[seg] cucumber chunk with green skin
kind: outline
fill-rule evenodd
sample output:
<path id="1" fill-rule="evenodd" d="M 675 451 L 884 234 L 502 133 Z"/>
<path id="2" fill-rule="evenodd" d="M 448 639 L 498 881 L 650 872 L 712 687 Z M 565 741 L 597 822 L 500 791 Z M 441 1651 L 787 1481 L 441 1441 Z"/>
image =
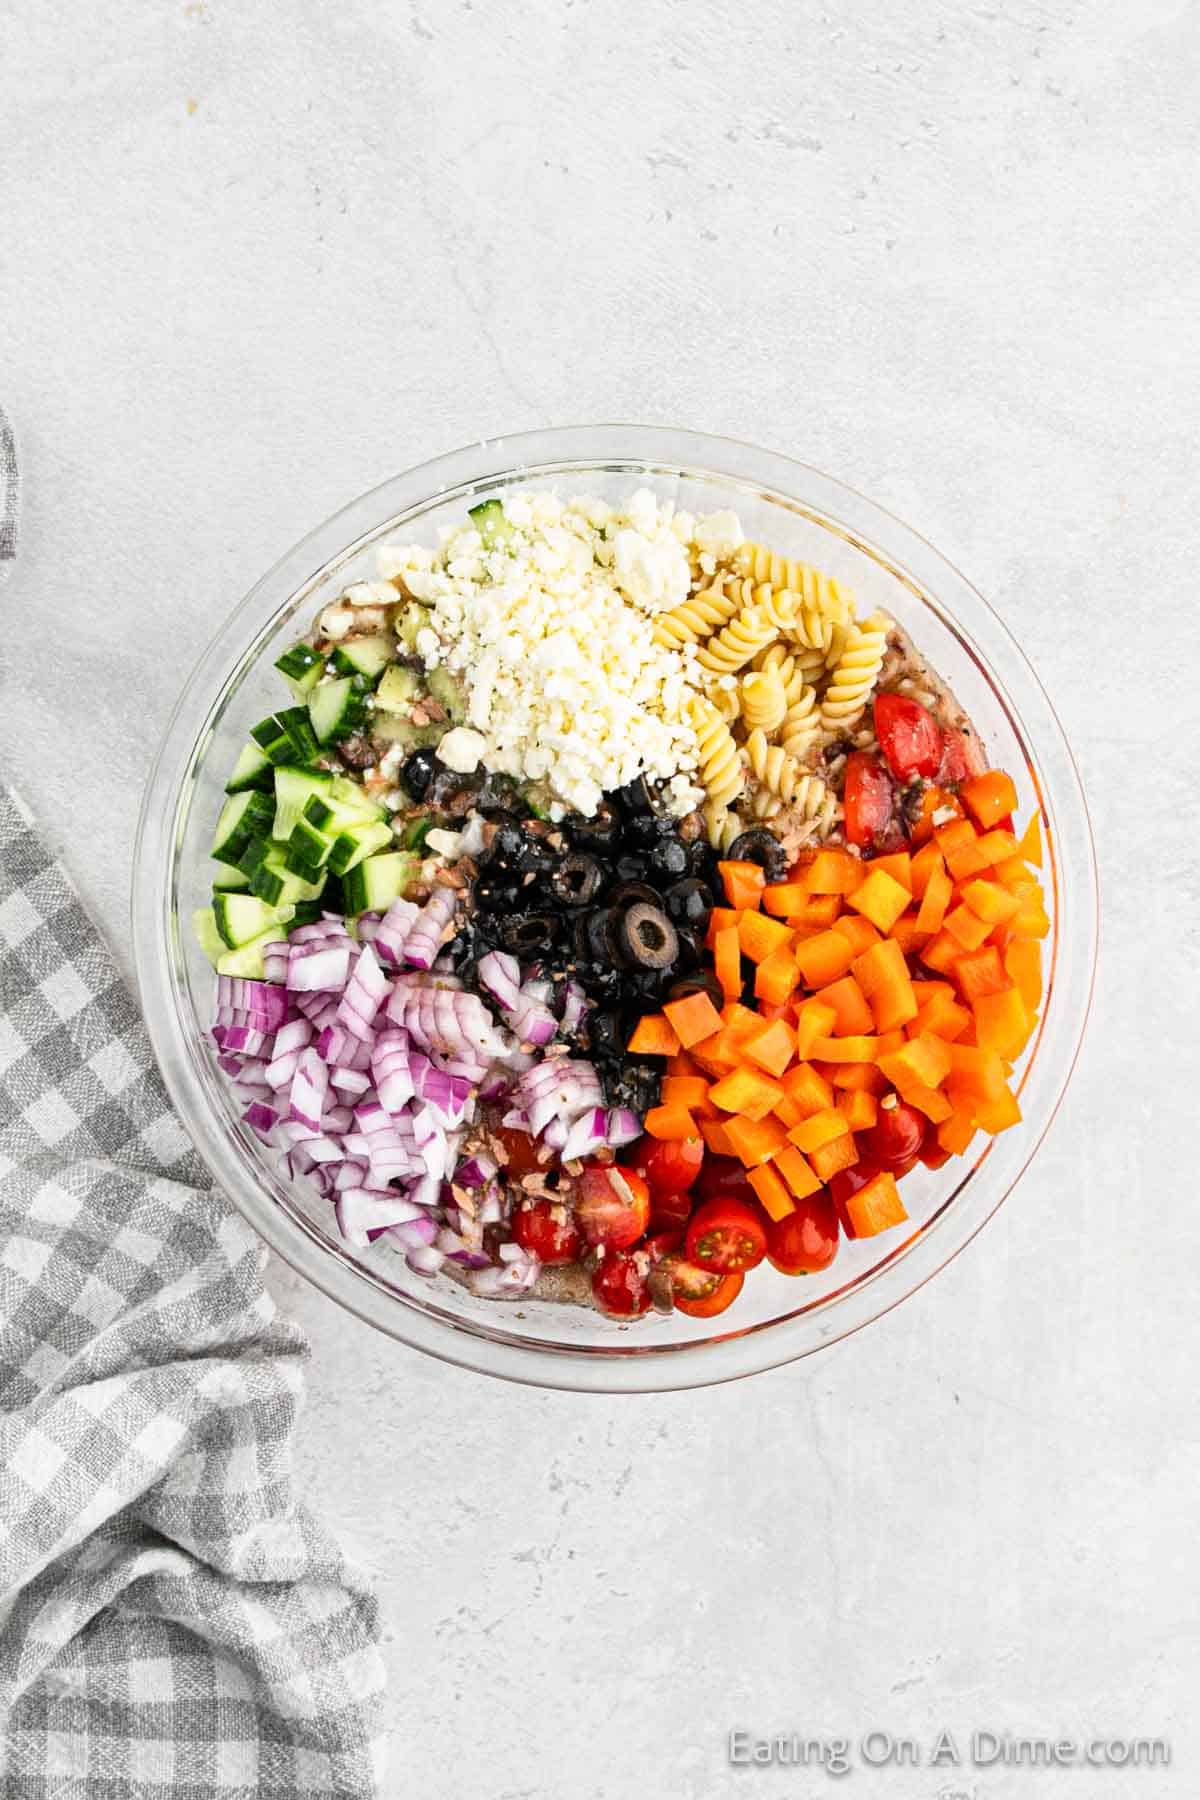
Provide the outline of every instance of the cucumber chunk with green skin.
<path id="1" fill-rule="evenodd" d="M 404 665 L 394 664 L 384 672 L 375 695 L 376 708 L 385 712 L 407 713 L 421 692 L 421 681 L 416 671 Z"/>
<path id="2" fill-rule="evenodd" d="M 343 677 L 337 680 L 323 683 L 315 689 L 309 699 L 308 709 L 312 730 L 318 742 L 323 746 L 334 743 L 359 729 L 365 719 L 365 709 L 362 695 L 356 690 L 353 677 Z"/>
<path id="3" fill-rule="evenodd" d="M 264 951 L 271 943 L 279 941 L 283 934 L 278 926 L 272 926 L 259 936 L 236 948 L 226 949 L 215 962 L 218 974 L 252 980 L 265 979 Z"/>
<path id="4" fill-rule="evenodd" d="M 286 709 L 277 715 L 279 722 L 284 728 L 297 753 L 293 761 L 308 762 L 317 755 L 318 745 L 310 719 L 308 707 L 303 705 Z"/>
<path id="5" fill-rule="evenodd" d="M 335 647 L 330 659 L 331 666 L 339 675 L 360 676 L 373 686 L 392 660 L 396 648 L 394 639 L 381 635 L 356 638 Z"/>
<path id="6" fill-rule="evenodd" d="M 269 758 L 257 744 L 251 741 L 244 746 L 225 785 L 225 793 L 234 794 L 251 789 L 269 790 L 272 784 L 274 766 Z"/>
<path id="7" fill-rule="evenodd" d="M 415 653 L 417 634 L 430 624 L 428 610 L 418 602 L 412 601 L 396 616 L 395 623 L 399 649 L 410 654 Z"/>
<path id="8" fill-rule="evenodd" d="M 367 857 L 391 847 L 394 841 L 391 829 L 387 824 L 375 823 L 356 827 L 344 828 L 333 841 L 328 860 L 331 872 L 343 876 Z"/>
<path id="9" fill-rule="evenodd" d="M 262 792 L 252 789 L 232 795 L 225 802 L 218 817 L 211 849 L 212 856 L 222 862 L 236 865 L 254 837 L 268 830 L 274 811 L 272 801 Z"/>
<path id="10" fill-rule="evenodd" d="M 293 914 L 290 906 L 274 907 L 252 894 L 219 893 L 214 895 L 213 912 L 217 931 L 224 945 L 235 949 L 272 928 L 280 936 Z"/>
<path id="11" fill-rule="evenodd" d="M 302 762 L 307 759 L 296 741 L 294 732 L 288 728 L 283 716 L 272 715 L 252 727 L 250 736 L 272 764 L 278 766 Z M 313 752 L 316 748 L 314 739 Z"/>
<path id="12" fill-rule="evenodd" d="M 480 535 L 486 549 L 508 546 L 514 534 L 514 527 L 505 514 L 501 501 L 493 498 L 467 510 Z"/>
<path id="13" fill-rule="evenodd" d="M 319 830 L 302 817 L 296 821 L 288 840 L 285 861 L 287 870 L 313 880 L 329 859 L 335 839 L 325 832 Z"/>
<path id="14" fill-rule="evenodd" d="M 382 822 L 385 817 L 385 809 L 369 799 L 363 789 L 347 779 L 337 777 L 327 793 L 313 796 L 305 805 L 302 816 L 313 827 L 334 837 L 341 829 Z"/>
<path id="15" fill-rule="evenodd" d="M 401 896 L 419 873 L 420 861 L 406 852 L 391 852 L 366 857 L 342 879 L 346 915 L 355 916 L 367 911 L 385 911 L 392 901 Z"/>
<path id="16" fill-rule="evenodd" d="M 227 948 L 217 929 L 213 907 L 199 909 L 193 913 L 192 920 L 194 934 L 203 953 L 214 967 Z"/>
<path id="17" fill-rule="evenodd" d="M 213 878 L 212 885 L 214 892 L 234 892 L 248 890 L 249 876 L 240 864 L 236 866 L 219 864 Z"/>
<path id="18" fill-rule="evenodd" d="M 277 659 L 274 666 L 283 674 L 297 700 L 303 701 L 320 680 L 325 668 L 325 657 L 311 646 L 301 641 L 292 646 Z"/>
<path id="19" fill-rule="evenodd" d="M 372 719 L 372 737 L 380 743 L 398 744 L 406 750 L 437 745 L 447 728 L 442 724 L 416 726 L 408 718 L 377 711 Z"/>
<path id="20" fill-rule="evenodd" d="M 459 683 L 449 671 L 439 666 L 429 671 L 426 678 L 430 694 L 446 712 L 453 724 L 461 724 L 466 718 L 465 696 Z"/>
<path id="21" fill-rule="evenodd" d="M 402 848 L 419 853 L 423 851 L 424 844 L 429 832 L 438 826 L 439 820 L 437 814 L 431 814 L 413 819 L 405 827 L 402 839 Z"/>
<path id="22" fill-rule="evenodd" d="M 292 905 L 318 898 L 324 884 L 324 874 L 310 880 L 287 868 L 285 847 L 273 843 L 250 876 L 250 891 L 271 906 Z"/>
<path id="23" fill-rule="evenodd" d="M 312 798 L 328 793 L 332 788 L 333 776 L 326 772 L 293 767 L 279 767 L 274 776 L 275 810 L 271 836 L 277 841 L 287 842 L 305 807 Z"/>

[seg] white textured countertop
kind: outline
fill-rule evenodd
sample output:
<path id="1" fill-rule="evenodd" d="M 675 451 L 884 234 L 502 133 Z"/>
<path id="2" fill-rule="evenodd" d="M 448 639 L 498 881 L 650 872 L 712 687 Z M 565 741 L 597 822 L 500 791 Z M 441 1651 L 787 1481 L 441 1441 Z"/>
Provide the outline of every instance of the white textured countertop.
<path id="1" fill-rule="evenodd" d="M 1104 884 L 1105 931 L 1094 1025 L 1069 1099 L 1036 1166 L 982 1237 L 927 1289 L 859 1337 L 787 1371 L 717 1391 L 625 1402 L 524 1391 L 447 1369 L 383 1341 L 276 1267 L 271 1284 L 316 1345 L 302 1459 L 307 1486 L 378 1575 L 388 1614 L 395 1790 L 430 1800 L 678 1800 L 819 1794 L 826 1774 L 728 1769 L 726 1729 L 912 1734 L 926 1747 L 937 1728 L 1173 1740 L 1168 1772 L 859 1769 L 851 1789 L 889 1797 L 1194 1795 L 1197 1791 L 1197 1206 L 1186 1133 L 1197 1095 L 1197 391 L 1200 303 L 1195 204 L 1200 42 L 1187 0 L 754 2 L 442 1 L 137 0 L 82 16 L 71 0 L 9 0 L 0 62 L 0 396 L 19 433 L 26 486 L 21 562 L 0 599 L 6 625 L 0 753 L 125 954 L 128 857 L 145 773 L 180 680 L 249 581 L 313 523 L 388 473 L 482 434 L 589 418 L 654 418 L 762 441 L 836 472 L 911 520 L 975 580 L 1020 636 L 1064 717 L 1090 793 Z"/>

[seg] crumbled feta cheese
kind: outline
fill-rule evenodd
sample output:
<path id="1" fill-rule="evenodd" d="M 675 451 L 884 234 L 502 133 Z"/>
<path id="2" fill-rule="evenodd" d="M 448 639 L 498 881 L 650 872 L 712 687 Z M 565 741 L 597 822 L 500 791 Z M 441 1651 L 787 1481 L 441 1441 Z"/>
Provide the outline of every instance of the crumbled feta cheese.
<path id="1" fill-rule="evenodd" d="M 472 773 L 477 769 L 487 749 L 487 740 L 481 733 L 466 727 L 455 727 L 444 734 L 438 743 L 437 750 L 438 759 L 448 768 L 457 773 L 467 774 Z"/>
<path id="2" fill-rule="evenodd" d="M 693 541 L 701 552 L 712 556 L 716 560 L 728 556 L 743 543 L 744 537 L 738 516 L 729 510 L 723 510 L 702 517 L 696 522 L 693 534 Z"/>
<path id="3" fill-rule="evenodd" d="M 427 833 L 424 842 L 424 847 L 449 861 L 456 860 L 459 854 L 462 834 L 445 830 L 440 828 L 435 828 Z"/>

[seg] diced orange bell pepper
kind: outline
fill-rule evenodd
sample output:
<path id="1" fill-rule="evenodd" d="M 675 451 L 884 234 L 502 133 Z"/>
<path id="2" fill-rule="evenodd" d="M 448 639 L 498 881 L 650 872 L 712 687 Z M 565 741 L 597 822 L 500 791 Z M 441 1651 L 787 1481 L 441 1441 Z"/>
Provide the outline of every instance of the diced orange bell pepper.
<path id="1" fill-rule="evenodd" d="M 764 872 L 758 864 L 752 862 L 727 860 L 718 862 L 718 869 L 729 906 L 738 910 L 748 909 L 757 912 L 766 885 Z"/>
<path id="2" fill-rule="evenodd" d="M 692 1111 L 702 1109 L 708 1101 L 709 1084 L 702 1074 L 683 1076 L 666 1075 L 662 1083 L 662 1103 L 666 1106 L 678 1105 Z"/>
<path id="3" fill-rule="evenodd" d="M 842 1115 L 848 1128 L 853 1132 L 870 1129 L 876 1122 L 879 1108 L 874 1095 L 862 1089 L 846 1089 L 839 1092 L 836 1103 L 838 1112 Z"/>
<path id="4" fill-rule="evenodd" d="M 856 913 L 845 913 L 836 919 L 833 925 L 834 930 L 845 937 L 851 948 L 854 955 L 860 954 L 873 944 L 881 941 L 881 934 L 871 921 Z"/>
<path id="5" fill-rule="evenodd" d="M 680 1040 L 670 1021 L 660 1014 L 647 1014 L 640 1019 L 626 1047 L 631 1054 L 673 1056 L 681 1049 Z"/>
<path id="6" fill-rule="evenodd" d="M 924 1032 L 920 1037 L 908 1041 L 901 1049 L 878 1059 L 878 1065 L 885 1076 L 903 1094 L 908 1086 L 940 1087 L 952 1070 L 951 1048 L 940 1039 Z"/>
<path id="7" fill-rule="evenodd" d="M 827 928 L 840 916 L 842 908 L 842 899 L 839 894 L 811 896 L 806 909 L 799 922 L 807 926 Z"/>
<path id="8" fill-rule="evenodd" d="M 956 881 L 967 879 L 987 866 L 986 861 L 981 858 L 978 848 L 977 834 L 969 819 L 957 819 L 935 831 L 935 841 L 944 858 L 952 878 Z"/>
<path id="9" fill-rule="evenodd" d="M 762 1021 L 757 1011 L 735 999 L 726 1002 L 721 1011 L 721 1021 L 731 1043 L 739 1044 L 759 1029 Z"/>
<path id="10" fill-rule="evenodd" d="M 1011 777 L 1001 770 L 988 770 L 963 784 L 960 791 L 965 806 L 984 830 L 990 829 L 1015 811 L 1017 803 L 1016 789 Z"/>
<path id="11" fill-rule="evenodd" d="M 1035 940 L 1017 940 L 1007 946 L 1003 958 L 1005 973 L 1014 982 L 1021 994 L 1027 1010 L 1031 1015 L 1036 1013 L 1041 1004 L 1043 990 L 1041 966 L 1041 947 Z"/>
<path id="12" fill-rule="evenodd" d="M 976 1112 L 975 1121 L 978 1127 L 991 1135 L 995 1135 L 1021 1122 L 1022 1116 L 1020 1107 L 1015 1097 L 1006 1085 L 1004 1092 L 998 1099 L 979 1106 Z"/>
<path id="13" fill-rule="evenodd" d="M 1017 841 L 1012 832 L 997 828 L 981 835 L 978 839 L 978 850 L 980 855 L 986 858 L 987 867 L 994 868 L 1016 857 Z"/>
<path id="14" fill-rule="evenodd" d="M 667 1141 L 676 1141 L 688 1138 L 699 1138 L 701 1134 L 695 1120 L 685 1107 L 662 1105 L 650 1109 L 643 1117 L 643 1129 L 648 1136 Z"/>
<path id="15" fill-rule="evenodd" d="M 773 1165 L 783 1177 L 795 1199 L 801 1199 L 817 1191 L 822 1184 L 801 1152 L 793 1146 L 786 1145 L 774 1154 Z"/>
<path id="16" fill-rule="evenodd" d="M 943 929 L 921 947 L 919 954 L 921 962 L 941 973 L 951 973 L 955 962 L 963 953 L 964 947 L 957 937 Z"/>
<path id="17" fill-rule="evenodd" d="M 956 1109 L 950 1117 L 937 1125 L 936 1134 L 938 1145 L 950 1155 L 962 1155 L 975 1137 L 977 1128 L 971 1115 Z"/>
<path id="18" fill-rule="evenodd" d="M 743 1054 L 770 1077 L 777 1079 L 782 1076 L 795 1055 L 795 1031 L 782 1019 L 777 1019 L 744 1039 Z"/>
<path id="19" fill-rule="evenodd" d="M 916 932 L 932 936 L 940 931 L 953 894 L 953 884 L 939 852 L 937 866 L 930 872 L 916 917 Z"/>
<path id="20" fill-rule="evenodd" d="M 730 927 L 717 933 L 713 950 L 714 973 L 727 999 L 735 999 L 742 991 L 741 955 L 739 933 L 736 927 Z"/>
<path id="21" fill-rule="evenodd" d="M 849 897 L 849 905 L 868 919 L 885 935 L 909 906 L 911 896 L 908 889 L 876 864 L 871 864 L 865 880 Z"/>
<path id="22" fill-rule="evenodd" d="M 951 996 L 939 991 L 920 1007 L 912 1029 L 915 1033 L 928 1032 L 947 1041 L 953 1041 L 961 1037 L 972 1021 L 972 1014 Z"/>
<path id="23" fill-rule="evenodd" d="M 895 939 L 882 939 L 854 960 L 853 973 L 868 1001 L 875 1029 L 884 1032 L 905 1024 L 917 1016 L 918 1004 L 903 951 Z"/>
<path id="24" fill-rule="evenodd" d="M 935 784 L 931 784 L 922 794 L 918 815 L 911 828 L 912 841 L 922 847 L 928 844 L 935 831 L 934 818 L 939 813 L 951 813 L 961 817 L 964 810 L 956 794 Z"/>
<path id="25" fill-rule="evenodd" d="M 735 1156 L 736 1151 L 728 1136 L 725 1120 L 702 1118 L 699 1122 L 700 1131 L 708 1150 L 714 1155 Z"/>
<path id="26" fill-rule="evenodd" d="M 794 955 L 790 946 L 784 946 L 759 963 L 756 971 L 754 987 L 756 997 L 762 1002 L 780 1005 L 789 999 L 799 985 L 800 978 Z"/>
<path id="27" fill-rule="evenodd" d="M 849 969 L 855 953 L 846 936 L 835 928 L 831 928 L 801 942 L 795 950 L 795 960 L 805 983 L 809 988 L 821 988 L 835 981 Z"/>
<path id="28" fill-rule="evenodd" d="M 957 983 L 968 1003 L 981 995 L 998 993 L 1010 984 L 1010 979 L 1005 970 L 999 951 L 991 944 L 975 952 L 963 955 L 955 962 L 953 970 Z"/>
<path id="29" fill-rule="evenodd" d="M 800 1122 L 803 1115 L 799 1107 L 785 1093 L 773 1109 L 773 1116 L 789 1129 Z"/>
<path id="30" fill-rule="evenodd" d="M 985 942 L 992 928 L 966 905 L 960 902 L 947 913 L 944 923 L 944 930 L 958 941 L 961 947 L 968 951 L 976 950 Z"/>
<path id="31" fill-rule="evenodd" d="M 729 907 L 714 906 L 710 913 L 704 946 L 711 952 L 715 949 L 717 932 L 731 928 L 736 929 L 740 919 L 740 912 Z"/>
<path id="32" fill-rule="evenodd" d="M 786 1142 L 786 1130 L 780 1122 L 769 1117 L 759 1121 L 733 1115 L 726 1123 L 726 1137 L 732 1148 L 732 1154 L 738 1157 L 746 1167 L 754 1167 L 771 1159 Z"/>
<path id="33" fill-rule="evenodd" d="M 862 881 L 865 871 L 861 860 L 843 849 L 820 849 L 805 871 L 804 880 L 810 894 L 815 895 L 833 894 L 844 895 L 852 893 Z"/>
<path id="34" fill-rule="evenodd" d="M 887 1081 L 875 1063 L 847 1063 L 812 1065 L 834 1090 L 865 1091 L 877 1097 L 886 1091 Z"/>
<path id="35" fill-rule="evenodd" d="M 691 1054 L 697 1065 L 706 1073 L 718 1080 L 738 1065 L 741 1059 L 737 1047 L 723 1027 L 711 1037 L 692 1047 Z"/>
<path id="36" fill-rule="evenodd" d="M 739 925 L 739 940 L 742 953 L 754 963 L 760 963 L 779 949 L 790 946 L 794 937 L 789 926 L 762 913 L 743 912 Z"/>
<path id="37" fill-rule="evenodd" d="M 1030 1023 L 1020 992 L 1014 985 L 1001 992 L 982 995 L 973 1002 L 977 1041 L 981 1050 L 993 1049 L 1009 1061 L 1019 1056 L 1029 1037 Z"/>
<path id="38" fill-rule="evenodd" d="M 803 1152 L 810 1153 L 849 1130 L 844 1117 L 835 1106 L 816 1113 L 788 1131 L 788 1140 Z"/>
<path id="39" fill-rule="evenodd" d="M 873 857 L 868 865 L 871 871 L 884 871 L 913 894 L 912 861 L 909 851 L 899 851 Z"/>
<path id="40" fill-rule="evenodd" d="M 700 991 L 688 995 L 681 999 L 664 1003 L 663 1012 L 683 1048 L 688 1049 L 702 1042 L 721 1027 L 721 1017 L 707 993 Z"/>
<path id="41" fill-rule="evenodd" d="M 905 956 L 917 952 L 926 935 L 917 929 L 917 912 L 910 911 L 897 920 L 890 933 L 889 941 L 894 941 Z"/>
<path id="42" fill-rule="evenodd" d="M 1034 811 L 1017 846 L 1017 854 L 1025 862 L 1039 868 L 1043 867 L 1043 852 L 1040 814 Z"/>
<path id="43" fill-rule="evenodd" d="M 1008 923 L 1008 930 L 1010 937 L 1018 939 L 1040 939 L 1049 934 L 1050 922 L 1040 898 L 1024 903 Z"/>
<path id="44" fill-rule="evenodd" d="M 782 1086 L 785 1094 L 800 1111 L 801 1117 L 806 1118 L 834 1106 L 833 1086 L 808 1064 L 801 1062 L 782 1077 Z"/>
<path id="45" fill-rule="evenodd" d="M 935 1125 L 951 1117 L 954 1110 L 950 1101 L 939 1089 L 916 1083 L 909 1083 L 903 1090 L 903 1098 L 905 1102 L 922 1112 Z"/>
<path id="46" fill-rule="evenodd" d="M 848 1131 L 822 1145 L 810 1155 L 809 1160 L 813 1172 L 823 1184 L 841 1170 L 853 1166 L 859 1159 L 859 1144 L 853 1133 Z"/>
<path id="47" fill-rule="evenodd" d="M 795 1210 L 795 1200 L 789 1191 L 781 1175 L 772 1163 L 765 1163 L 750 1170 L 748 1179 L 751 1186 L 769 1217 L 774 1221 L 782 1220 Z"/>
<path id="48" fill-rule="evenodd" d="M 816 997 L 825 1005 L 834 1009 L 835 1015 L 834 1035 L 840 1036 L 869 1033 L 874 1029 L 873 1015 L 860 985 L 853 975 L 846 975 L 839 980 L 820 989 Z"/>
<path id="49" fill-rule="evenodd" d="M 737 1114 L 757 1122 L 768 1115 L 782 1094 L 782 1088 L 753 1069 L 742 1066 L 732 1071 L 709 1090 L 709 1100 L 723 1111 Z"/>
<path id="50" fill-rule="evenodd" d="M 906 1221 L 908 1216 L 902 1201 L 894 1175 L 889 1171 L 880 1171 L 844 1202 L 847 1217 L 856 1239 L 870 1237 Z"/>
<path id="51" fill-rule="evenodd" d="M 983 920 L 992 925 L 1003 923 L 1010 919 L 1020 906 L 1020 900 L 1000 884 L 981 879 L 974 879 L 964 884 L 961 894 L 962 901 Z"/>
<path id="52" fill-rule="evenodd" d="M 855 1063 L 874 1063 L 882 1056 L 902 1048 L 905 1039 L 902 1031 L 875 1035 L 851 1035 L 817 1039 L 812 1048 L 811 1056 L 813 1061 Z"/>
<path id="53" fill-rule="evenodd" d="M 798 1007 L 796 1027 L 796 1055 L 803 1059 L 810 1055 L 812 1043 L 818 1039 L 832 1034 L 837 1022 L 837 1011 L 833 1006 L 816 999 L 809 999 Z"/>
<path id="54" fill-rule="evenodd" d="M 1003 1063 L 998 1051 L 955 1043 L 947 1046 L 951 1061 L 951 1072 L 947 1084 L 950 1096 L 957 1106 L 956 1094 L 960 1094 L 968 1105 L 972 1102 L 986 1103 L 998 1099 L 1005 1084 Z"/>
<path id="55" fill-rule="evenodd" d="M 789 880 L 784 882 L 768 884 L 764 890 L 762 901 L 763 911 L 771 917 L 791 922 L 803 916 L 811 898 L 803 881 Z"/>
<path id="56" fill-rule="evenodd" d="M 936 869 L 944 869 L 944 860 L 936 844 L 929 841 L 911 858 L 911 889 L 914 899 L 920 900 L 924 896 L 931 876 Z"/>

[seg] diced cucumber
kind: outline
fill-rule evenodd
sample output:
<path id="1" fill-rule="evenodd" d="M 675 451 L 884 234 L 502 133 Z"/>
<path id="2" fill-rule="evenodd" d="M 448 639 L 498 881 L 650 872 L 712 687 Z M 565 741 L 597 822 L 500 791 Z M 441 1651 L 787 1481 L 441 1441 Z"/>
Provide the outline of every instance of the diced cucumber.
<path id="1" fill-rule="evenodd" d="M 321 746 L 337 742 L 359 728 L 366 715 L 362 695 L 357 691 L 352 676 L 339 679 L 319 685 L 310 696 L 308 707 L 312 730 Z"/>
<path id="2" fill-rule="evenodd" d="M 415 652 L 417 634 L 430 623 L 427 610 L 418 602 L 409 602 L 405 609 L 397 615 L 395 622 L 399 649 L 410 654 Z"/>
<path id="3" fill-rule="evenodd" d="M 336 647 L 331 656 L 331 665 L 339 675 L 361 676 L 373 687 L 395 655 L 395 639 L 380 634 L 352 639 Z"/>
<path id="4" fill-rule="evenodd" d="M 334 843 L 334 838 L 310 824 L 305 818 L 300 818 L 295 824 L 288 840 L 284 865 L 291 872 L 312 880 L 328 861 Z"/>
<path id="5" fill-rule="evenodd" d="M 281 711 L 277 716 L 297 752 L 294 761 L 307 762 L 316 756 L 318 749 L 307 706 L 301 705 Z"/>
<path id="6" fill-rule="evenodd" d="M 370 800 L 362 786 L 342 777 L 336 777 L 328 793 L 317 795 L 308 801 L 303 812 L 304 819 L 318 830 L 334 836 L 343 828 L 381 821 L 385 816 L 385 808 Z"/>
<path id="7" fill-rule="evenodd" d="M 235 866 L 219 863 L 213 877 L 212 884 L 214 891 L 225 892 L 243 891 L 249 887 L 248 873 L 239 865 Z"/>
<path id="8" fill-rule="evenodd" d="M 421 691 L 421 681 L 416 671 L 402 664 L 392 664 L 384 673 L 375 694 L 376 707 L 386 712 L 407 712 Z"/>
<path id="9" fill-rule="evenodd" d="M 405 852 L 391 852 L 367 857 L 345 876 L 343 884 L 345 912 L 352 917 L 366 911 L 384 911 L 416 877 L 420 867 L 419 859 Z"/>
<path id="10" fill-rule="evenodd" d="M 392 846 L 394 840 L 390 826 L 381 822 L 344 828 L 333 841 L 328 860 L 330 871 L 343 876 L 367 857 Z"/>
<path id="11" fill-rule="evenodd" d="M 288 926 L 289 933 L 296 928 L 315 921 L 322 916 L 323 911 L 336 912 L 341 911 L 338 898 L 329 898 L 327 889 L 320 900 L 298 902 L 293 908 L 293 916 Z M 327 907 L 326 898 L 330 899 Z"/>
<path id="12" fill-rule="evenodd" d="M 251 789 L 270 789 L 273 766 L 270 759 L 257 744 L 251 741 L 244 746 L 225 785 L 226 794 L 234 794 Z"/>
<path id="13" fill-rule="evenodd" d="M 246 790 L 229 797 L 221 808 L 210 853 L 219 861 L 236 865 L 253 837 L 266 830 L 274 811 L 271 799 L 257 790 Z"/>
<path id="14" fill-rule="evenodd" d="M 274 845 L 269 835 L 264 834 L 253 838 L 247 846 L 239 860 L 238 866 L 250 882 Z"/>
<path id="15" fill-rule="evenodd" d="M 287 868 L 285 847 L 273 843 L 250 876 L 250 892 L 265 901 L 269 906 L 292 905 L 319 898 L 324 882 L 323 874 L 312 881 Z"/>
<path id="16" fill-rule="evenodd" d="M 334 777 L 327 772 L 290 767 L 278 767 L 274 775 L 275 810 L 271 836 L 276 840 L 287 843 L 310 798 L 330 792 Z"/>
<path id="17" fill-rule="evenodd" d="M 195 936 L 203 953 L 214 967 L 227 948 L 217 929 L 213 907 L 199 909 L 193 913 L 192 922 Z"/>
<path id="18" fill-rule="evenodd" d="M 430 695 L 443 707 L 453 724 L 461 724 L 466 718 L 465 699 L 461 685 L 449 671 L 440 666 L 429 671 L 426 677 Z"/>
<path id="19" fill-rule="evenodd" d="M 513 537 L 514 527 L 505 515 L 501 501 L 494 498 L 468 509 L 469 515 L 480 533 L 485 548 L 491 549 L 507 545 Z"/>
<path id="20" fill-rule="evenodd" d="M 417 726 L 407 718 L 384 712 L 376 712 L 372 721 L 372 737 L 383 743 L 396 744 L 407 750 L 436 745 L 446 729 L 443 724 Z"/>
<path id="21" fill-rule="evenodd" d="M 268 944 L 279 941 L 282 934 L 278 925 L 273 925 L 257 937 L 236 948 L 225 949 L 215 963 L 218 974 L 252 980 L 262 980 L 265 976 L 263 953 Z"/>
<path id="22" fill-rule="evenodd" d="M 262 899 L 251 894 L 231 893 L 218 893 L 214 895 L 213 910 L 216 928 L 224 944 L 231 948 L 237 948 L 273 927 L 279 935 L 292 916 L 291 906 L 276 908 L 265 903 Z"/>
<path id="23" fill-rule="evenodd" d="M 303 701 L 320 680 L 325 668 L 325 657 L 311 646 L 302 641 L 293 645 L 276 660 L 275 666 L 285 677 L 292 692 L 299 701 Z"/>
<path id="24" fill-rule="evenodd" d="M 405 828 L 402 839 L 402 848 L 419 853 L 422 852 L 428 833 L 437 826 L 439 817 L 435 814 L 429 814 L 411 819 Z"/>
<path id="25" fill-rule="evenodd" d="M 280 716 L 272 715 L 252 727 L 250 736 L 273 765 L 293 764 L 305 760 L 298 748 L 293 734 Z"/>

